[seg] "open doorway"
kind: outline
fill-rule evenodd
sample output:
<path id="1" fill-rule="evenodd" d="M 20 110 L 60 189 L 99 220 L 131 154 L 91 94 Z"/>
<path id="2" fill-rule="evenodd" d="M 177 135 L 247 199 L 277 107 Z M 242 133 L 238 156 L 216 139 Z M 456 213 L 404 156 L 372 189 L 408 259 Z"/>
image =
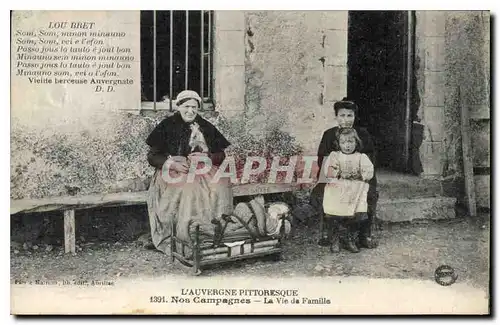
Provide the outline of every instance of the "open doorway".
<path id="1" fill-rule="evenodd" d="M 348 97 L 358 103 L 360 110 L 358 116 L 358 123 L 367 128 L 373 137 L 377 148 L 377 167 L 392 171 L 409 172 L 412 168 L 412 133 L 411 129 L 412 123 L 416 118 L 413 94 L 413 48 L 412 14 L 406 11 L 350 11 L 349 16 L 348 43 Z"/>

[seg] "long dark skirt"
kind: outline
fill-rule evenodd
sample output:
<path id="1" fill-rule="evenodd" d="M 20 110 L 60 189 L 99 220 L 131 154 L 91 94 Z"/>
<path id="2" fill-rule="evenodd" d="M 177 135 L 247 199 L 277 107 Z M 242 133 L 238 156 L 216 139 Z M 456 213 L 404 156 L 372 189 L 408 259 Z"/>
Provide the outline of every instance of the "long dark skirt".
<path id="1" fill-rule="evenodd" d="M 228 179 L 221 178 L 217 183 L 211 181 L 217 169 L 214 167 L 212 171 L 204 175 L 197 176 L 194 183 L 184 183 L 172 184 L 168 183 L 162 178 L 160 169 L 156 171 L 151 182 L 147 204 L 148 208 L 152 240 L 155 247 L 166 254 L 170 254 L 170 239 L 173 222 L 176 226 L 176 233 L 179 238 L 186 241 L 190 240 L 189 226 L 191 221 L 198 221 L 204 224 L 209 224 L 212 219 L 219 217 L 224 214 L 231 214 L 233 210 L 233 195 L 231 185 Z"/>

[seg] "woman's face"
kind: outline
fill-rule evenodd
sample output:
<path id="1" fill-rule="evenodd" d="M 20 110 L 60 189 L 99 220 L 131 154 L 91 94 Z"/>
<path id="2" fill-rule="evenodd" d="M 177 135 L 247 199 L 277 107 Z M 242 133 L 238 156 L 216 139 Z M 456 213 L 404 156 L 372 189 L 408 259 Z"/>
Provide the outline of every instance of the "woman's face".
<path id="1" fill-rule="evenodd" d="M 352 127 L 354 123 L 355 117 L 354 111 L 352 110 L 342 108 L 338 110 L 337 115 L 336 117 L 340 127 L 348 127 L 348 128 Z"/>
<path id="2" fill-rule="evenodd" d="M 199 108 L 198 103 L 195 99 L 191 99 L 178 106 L 178 110 L 181 114 L 182 118 L 185 122 L 192 122 L 196 117 L 198 113 Z"/>

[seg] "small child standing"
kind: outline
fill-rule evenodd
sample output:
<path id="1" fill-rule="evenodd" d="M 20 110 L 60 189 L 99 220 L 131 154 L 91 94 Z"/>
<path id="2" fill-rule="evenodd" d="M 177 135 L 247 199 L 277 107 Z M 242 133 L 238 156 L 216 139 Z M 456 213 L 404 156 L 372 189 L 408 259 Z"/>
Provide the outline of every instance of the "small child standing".
<path id="1" fill-rule="evenodd" d="M 331 152 L 325 165 L 326 169 L 327 182 L 325 188 L 323 203 L 323 207 L 325 214 L 325 222 L 327 226 L 328 236 L 331 252 L 340 252 L 340 243 L 343 242 L 346 249 L 355 253 L 360 251 L 356 244 L 357 223 L 368 218 L 367 211 L 367 196 L 369 188 L 368 181 L 374 176 L 374 166 L 366 154 L 360 153 L 362 143 L 357 134 L 356 130 L 352 128 L 340 128 L 337 137 L 340 150 Z"/>

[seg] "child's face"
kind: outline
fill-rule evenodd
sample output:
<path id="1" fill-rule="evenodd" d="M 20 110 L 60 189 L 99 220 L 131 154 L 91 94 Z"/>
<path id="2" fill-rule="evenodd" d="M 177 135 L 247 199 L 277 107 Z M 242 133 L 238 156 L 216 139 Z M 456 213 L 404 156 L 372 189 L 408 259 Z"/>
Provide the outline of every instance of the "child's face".
<path id="1" fill-rule="evenodd" d="M 337 115 L 336 117 L 340 127 L 345 127 L 349 128 L 353 126 L 355 118 L 354 110 L 346 109 L 343 108 L 338 110 Z"/>
<path id="2" fill-rule="evenodd" d="M 340 135 L 339 141 L 339 145 L 342 152 L 346 154 L 350 154 L 354 152 L 356 147 L 356 141 L 354 137 L 349 135 Z"/>

